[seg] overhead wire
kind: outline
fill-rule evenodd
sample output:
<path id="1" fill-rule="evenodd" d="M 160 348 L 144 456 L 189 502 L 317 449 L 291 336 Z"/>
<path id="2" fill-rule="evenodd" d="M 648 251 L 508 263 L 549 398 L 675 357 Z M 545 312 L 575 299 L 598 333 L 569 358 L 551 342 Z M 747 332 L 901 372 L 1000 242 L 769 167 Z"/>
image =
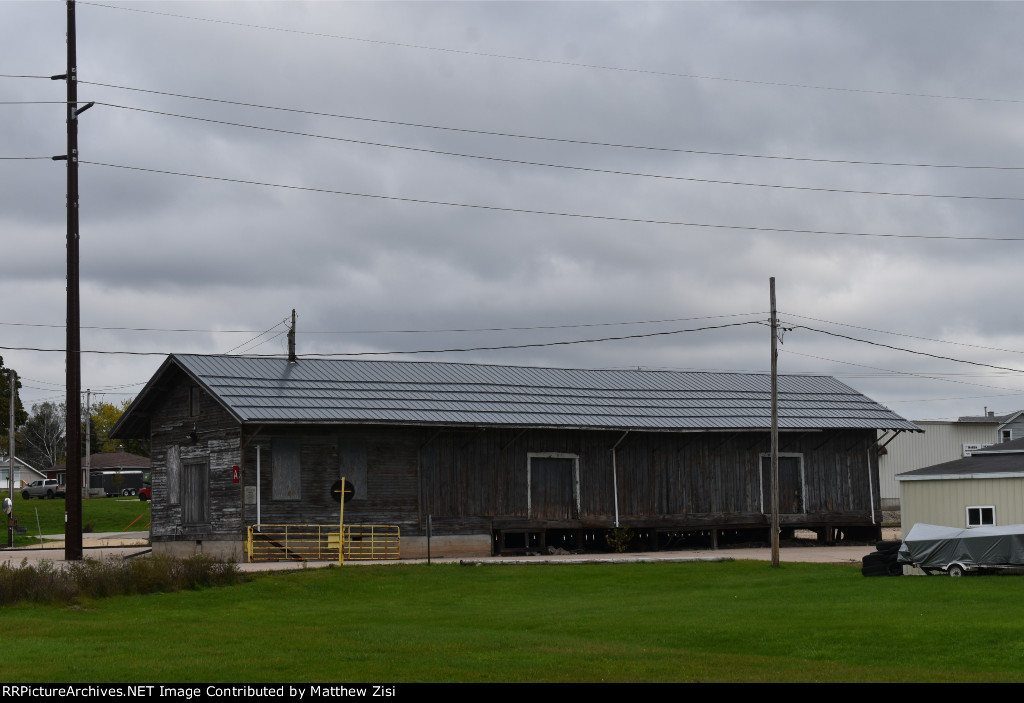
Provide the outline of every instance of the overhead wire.
<path id="1" fill-rule="evenodd" d="M 332 136 L 201 117 L 102 102 L 96 102 L 97 105 L 202 122 L 289 135 L 414 152 L 504 163 L 605 174 L 708 184 L 804 191 L 884 196 L 949 199 L 1024 201 L 1024 197 L 1007 196 L 916 193 L 908 192 L 876 191 L 810 186 L 800 186 L 701 178 L 608 169 L 542 162 L 424 148 Z"/>
<path id="2" fill-rule="evenodd" d="M 303 358 L 354 356 L 423 354 L 520 349 L 594 343 L 646 338 L 744 326 L 754 324 L 765 324 L 759 321 L 745 321 L 704 327 L 589 339 L 553 341 L 538 343 L 470 347 L 462 348 L 406 350 L 363 352 L 312 353 L 302 355 Z M 139 351 L 82 349 L 79 353 L 144 356 L 167 356 L 169 352 L 145 352 Z M 0 346 L 4 350 L 48 352 L 65 352 L 65 348 L 44 348 L 34 347 Z M 266 355 L 250 355 L 257 357 L 281 357 L 280 353 Z M 192 354 L 196 356 L 224 356 L 228 354 Z M 235 348 L 244 346 L 247 342 Z"/>
<path id="3" fill-rule="evenodd" d="M 717 156 L 840 164 L 953 169 L 1024 170 L 1024 166 L 1010 166 L 945 164 L 818 158 L 687 149 L 657 146 L 628 144 L 494 131 L 391 120 L 261 104 L 191 95 L 84 80 L 79 79 L 79 85 L 92 85 L 122 90 L 253 108 L 316 116 L 436 130 L 550 142 L 623 149 Z"/>
<path id="4" fill-rule="evenodd" d="M 110 9 L 129 11 L 162 16 L 308 36 L 366 43 L 379 45 L 498 59 L 610 71 L 691 79 L 708 80 L 757 85 L 840 92 L 950 100 L 1013 103 L 1024 103 L 1022 99 L 961 96 L 830 86 L 739 78 L 615 66 L 502 54 L 424 45 L 284 28 L 240 22 L 145 10 L 135 7 L 121 7 L 80 0 L 80 4 Z"/>
<path id="5" fill-rule="evenodd" d="M 1024 388 L 1018 389 L 1002 386 L 998 386 L 942 377 L 936 375 L 888 369 L 852 362 L 799 352 L 789 349 L 780 348 L 779 351 L 788 354 L 841 364 L 885 372 L 893 376 L 919 378 L 925 380 L 932 380 L 997 390 L 1018 391 L 1024 395 Z"/>
<path id="6" fill-rule="evenodd" d="M 345 330 L 302 330 L 303 335 L 377 334 L 422 333 L 436 334 L 441 333 L 492 332 L 543 330 L 666 323 L 699 320 L 738 317 L 748 317 L 754 315 L 767 315 L 767 311 L 691 317 L 644 320 L 552 325 L 475 328 L 409 329 Z M 225 333 L 258 334 L 260 330 L 233 330 L 178 328 L 150 328 L 93 326 L 82 326 L 81 329 L 125 331 L 200 333 Z M 65 329 L 65 325 L 34 323 L 0 322 L 0 326 L 17 326 Z"/>
<path id="7" fill-rule="evenodd" d="M 284 334 L 288 333 L 288 328 L 279 332 L 273 336 L 262 340 L 240 351 L 239 354 L 244 354 L 265 344 L 276 339 L 280 338 Z"/>
<path id="8" fill-rule="evenodd" d="M 1017 350 L 939 339 L 867 327 L 806 316 L 799 315 L 795 313 L 787 312 L 784 313 L 780 312 L 777 314 L 784 314 L 792 317 L 826 323 L 856 329 L 927 341 L 993 351 L 1017 354 L 1024 354 L 1024 350 Z"/>
<path id="9" fill-rule="evenodd" d="M 719 224 L 613 216 L 507 207 L 412 198 L 274 183 L 244 179 L 214 176 L 85 160 L 78 163 L 114 168 L 216 181 L 309 192 L 392 201 L 494 211 L 607 221 L 674 226 L 751 231 L 879 238 L 937 240 L 1021 242 L 1024 238 L 1014 237 L 926 235 L 836 231 Z"/>
<path id="10" fill-rule="evenodd" d="M 267 329 L 248 340 L 239 344 L 225 352 L 225 355 L 230 354 L 236 350 L 241 348 L 258 339 L 276 328 L 282 324 L 285 324 L 288 320 L 288 318 L 284 318 Z"/>
<path id="11" fill-rule="evenodd" d="M 980 362 L 967 360 L 905 348 L 850 336 L 802 325 L 796 325 L 791 329 L 802 329 L 834 337 L 856 342 L 936 359 L 971 365 L 1016 373 L 1024 373 L 1024 369 L 1019 369 Z"/>

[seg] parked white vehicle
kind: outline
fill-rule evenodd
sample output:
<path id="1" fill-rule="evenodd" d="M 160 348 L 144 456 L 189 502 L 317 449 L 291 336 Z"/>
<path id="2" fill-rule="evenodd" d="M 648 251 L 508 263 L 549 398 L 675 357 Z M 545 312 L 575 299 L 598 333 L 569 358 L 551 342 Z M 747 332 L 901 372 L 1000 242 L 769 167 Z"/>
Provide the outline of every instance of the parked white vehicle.
<path id="1" fill-rule="evenodd" d="M 22 498 L 26 500 L 34 497 L 40 499 L 45 498 L 52 499 L 58 497 L 65 498 L 65 486 L 60 485 L 56 479 L 45 479 L 35 481 L 29 484 L 22 489 Z"/>

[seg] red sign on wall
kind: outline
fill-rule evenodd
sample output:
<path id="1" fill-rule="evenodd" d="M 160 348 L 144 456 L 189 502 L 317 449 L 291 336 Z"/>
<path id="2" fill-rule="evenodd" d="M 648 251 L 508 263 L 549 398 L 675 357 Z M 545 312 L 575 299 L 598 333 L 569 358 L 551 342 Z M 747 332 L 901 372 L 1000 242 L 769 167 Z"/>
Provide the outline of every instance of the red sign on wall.
<path id="1" fill-rule="evenodd" d="M 239 467 L 236 465 L 232 467 L 232 482 L 237 485 L 240 481 L 240 472 Z"/>

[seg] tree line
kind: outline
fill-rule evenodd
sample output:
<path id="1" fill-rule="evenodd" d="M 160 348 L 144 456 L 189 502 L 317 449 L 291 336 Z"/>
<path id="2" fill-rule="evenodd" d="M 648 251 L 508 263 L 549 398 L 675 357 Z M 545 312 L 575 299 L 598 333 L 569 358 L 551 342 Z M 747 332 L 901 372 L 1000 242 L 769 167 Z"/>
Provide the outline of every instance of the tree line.
<path id="1" fill-rule="evenodd" d="M 15 453 L 16 457 L 43 471 L 66 461 L 67 455 L 66 428 L 66 403 L 45 402 L 32 405 L 30 412 L 25 410 L 20 398 L 21 378 L 17 377 L 15 388 Z M 89 440 L 91 453 L 116 451 L 120 445 L 127 452 L 148 457 L 149 452 L 145 442 L 134 440 L 117 440 L 109 438 L 109 433 L 132 400 L 126 400 L 118 404 L 103 401 L 91 402 L 89 409 L 83 405 L 80 456 L 85 456 L 87 436 Z M 3 455 L 7 454 L 10 418 L 10 377 L 0 356 L 0 448 Z M 85 420 L 88 415 L 90 420 L 87 434 Z"/>

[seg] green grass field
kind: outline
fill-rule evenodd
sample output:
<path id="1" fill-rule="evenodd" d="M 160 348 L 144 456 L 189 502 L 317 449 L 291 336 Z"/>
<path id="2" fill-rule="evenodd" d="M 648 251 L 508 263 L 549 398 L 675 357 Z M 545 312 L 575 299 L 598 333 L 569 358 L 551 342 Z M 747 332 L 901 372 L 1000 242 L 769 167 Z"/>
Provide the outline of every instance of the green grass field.
<path id="1" fill-rule="evenodd" d="M 83 526 L 92 526 L 91 532 L 118 532 L 124 530 L 147 530 L 150 520 L 149 503 L 135 498 L 90 498 L 82 502 Z M 65 499 L 36 499 L 24 500 L 17 492 L 13 499 L 14 513 L 22 527 L 27 527 L 28 533 L 15 538 L 15 546 L 27 546 L 38 542 L 39 531 L 37 527 L 36 510 L 43 535 L 64 533 Z M 6 545 L 6 523 L 2 543 Z M 2 491 L 0 498 L 6 497 L 7 491 Z"/>
<path id="2" fill-rule="evenodd" d="M 785 564 L 775 571 L 763 562 L 480 566 L 438 565 L 355 566 L 265 574 L 243 585 L 169 594 L 110 598 L 65 608 L 19 605 L 0 610 L 8 643 L 5 679 L 16 681 L 219 682 L 372 682 L 897 681 L 1016 681 L 1024 679 L 1024 579 L 996 576 L 955 579 L 934 577 L 864 578 L 856 566 Z"/>

